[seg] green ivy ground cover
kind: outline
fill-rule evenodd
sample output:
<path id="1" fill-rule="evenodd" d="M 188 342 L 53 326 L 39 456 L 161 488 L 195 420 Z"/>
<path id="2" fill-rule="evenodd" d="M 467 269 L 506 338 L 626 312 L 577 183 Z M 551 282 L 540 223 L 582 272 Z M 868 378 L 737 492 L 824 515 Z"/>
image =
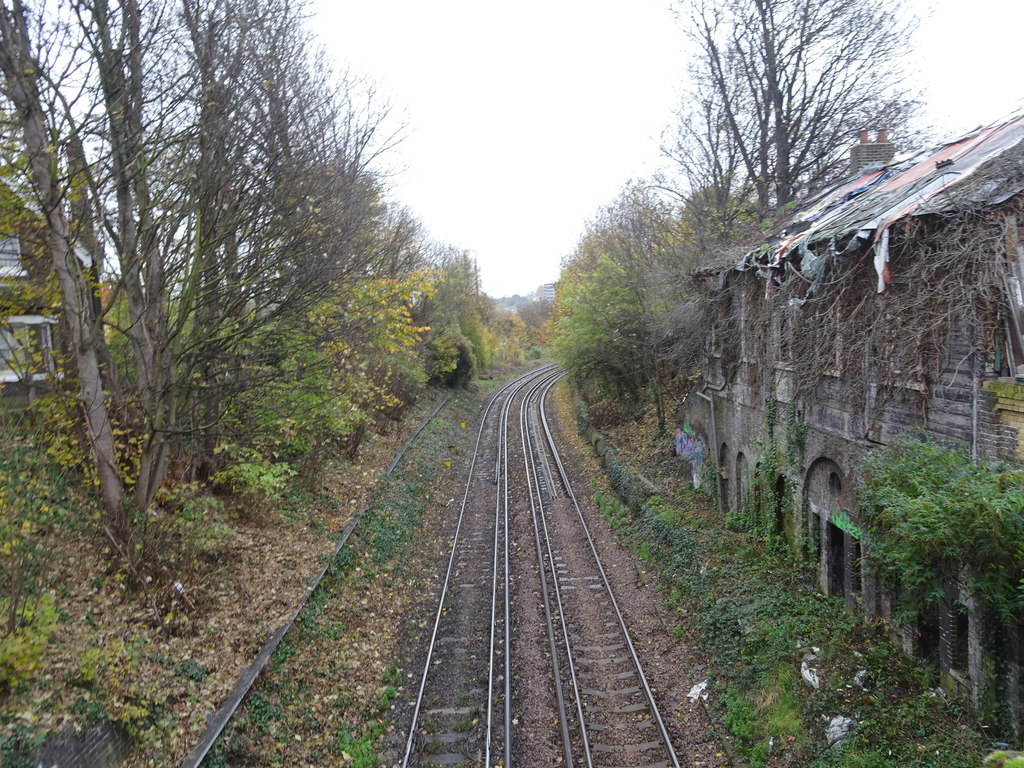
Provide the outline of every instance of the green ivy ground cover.
<path id="1" fill-rule="evenodd" d="M 713 670 L 710 705 L 735 740 L 737 759 L 751 766 L 930 766 L 934 768 L 978 768 L 991 744 L 961 702 L 947 698 L 938 690 L 934 672 L 916 663 L 889 641 L 882 626 L 865 622 L 846 611 L 841 601 L 819 593 L 808 565 L 794 558 L 778 536 L 729 530 L 716 514 L 714 499 L 690 488 L 689 469 L 669 467 L 670 459 L 652 454 L 652 466 L 634 467 L 617 451 L 606 451 L 603 459 L 608 478 L 617 493 L 599 489 L 596 497 L 611 527 L 659 574 L 668 600 L 676 610 L 680 639 L 696 634 Z M 849 736 L 830 748 L 826 738 L 827 726 L 838 716 L 853 720 Z M 658 479 L 663 495 L 653 497 L 636 478 L 638 472 Z M 819 687 L 813 688 L 802 675 L 804 664 L 818 676 Z"/>

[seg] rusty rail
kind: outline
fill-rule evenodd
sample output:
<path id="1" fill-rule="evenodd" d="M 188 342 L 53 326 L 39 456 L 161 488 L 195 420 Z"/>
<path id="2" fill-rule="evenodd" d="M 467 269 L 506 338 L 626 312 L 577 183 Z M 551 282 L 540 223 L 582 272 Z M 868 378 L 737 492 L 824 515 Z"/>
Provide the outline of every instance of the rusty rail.
<path id="1" fill-rule="evenodd" d="M 207 726 L 199 742 L 182 763 L 180 768 L 198 768 L 249 691 L 290 627 L 292 626 L 313 593 L 317 588 L 330 566 L 347 542 L 363 514 L 369 508 L 367 503 L 359 511 L 353 520 L 343 529 L 342 534 L 332 554 L 312 580 L 306 593 L 286 622 L 277 628 L 263 646 L 252 663 L 243 669 L 237 682 L 220 709 L 208 718 Z M 386 470 L 385 475 L 392 474 L 404 456 L 429 423 L 450 400 L 450 396 L 441 401 L 431 414 L 423 421 L 398 452 Z"/>

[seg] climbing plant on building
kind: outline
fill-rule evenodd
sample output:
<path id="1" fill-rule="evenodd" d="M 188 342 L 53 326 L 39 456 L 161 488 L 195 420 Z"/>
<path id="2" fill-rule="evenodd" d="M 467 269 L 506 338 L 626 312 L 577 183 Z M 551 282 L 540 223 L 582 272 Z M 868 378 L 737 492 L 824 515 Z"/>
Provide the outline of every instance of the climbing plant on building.
<path id="1" fill-rule="evenodd" d="M 897 621 L 908 622 L 943 597 L 943 587 L 966 574 L 975 596 L 1005 622 L 1011 622 L 1024 605 L 1021 581 L 1024 565 L 1024 471 L 996 462 L 973 460 L 958 447 L 918 435 L 898 438 L 891 446 L 871 452 L 862 463 L 866 478 L 860 492 L 860 517 L 869 546 L 864 549 L 869 566 L 891 587 L 899 584 Z"/>

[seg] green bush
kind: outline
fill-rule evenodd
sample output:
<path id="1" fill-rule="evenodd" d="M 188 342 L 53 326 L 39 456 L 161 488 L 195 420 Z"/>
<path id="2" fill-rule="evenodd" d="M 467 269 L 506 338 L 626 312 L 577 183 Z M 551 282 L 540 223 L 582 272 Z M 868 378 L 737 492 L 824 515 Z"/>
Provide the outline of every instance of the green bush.
<path id="1" fill-rule="evenodd" d="M 53 596 L 45 593 L 36 603 L 22 605 L 16 609 L 17 617 L 14 629 L 7 632 L 0 640 L 0 690 L 10 690 L 31 679 L 40 666 L 41 658 L 58 622 L 58 614 Z M 0 600 L 0 612 L 6 613 L 9 607 L 6 600 Z"/>
<path id="2" fill-rule="evenodd" d="M 860 512 L 869 546 L 864 546 L 868 563 L 899 596 L 898 622 L 910 621 L 943 596 L 943 585 L 959 577 L 961 565 L 967 565 L 974 577 L 974 595 L 1010 624 L 1024 607 L 1024 593 L 1021 589 L 1024 566 L 1024 471 L 998 463 L 974 460 L 957 447 L 922 437 L 902 437 L 887 448 L 871 452 L 862 464 L 867 478 L 860 491 Z"/>
<path id="3" fill-rule="evenodd" d="M 351 761 L 352 768 L 375 768 L 380 765 L 380 759 L 376 750 L 376 742 L 381 734 L 371 727 L 367 732 L 360 734 L 350 730 L 343 730 L 337 735 L 336 750 L 343 760 Z"/>
<path id="4" fill-rule="evenodd" d="M 633 517 L 630 511 L 620 502 L 616 499 L 605 494 L 595 485 L 593 485 L 594 499 L 612 530 L 617 531 L 624 529 L 631 523 Z"/>
<path id="5" fill-rule="evenodd" d="M 230 456 L 232 463 L 213 476 L 212 480 L 229 486 L 234 492 L 273 499 L 279 498 L 286 489 L 289 480 L 298 473 L 287 462 L 273 462 L 268 460 L 255 449 L 236 445 L 225 445 L 217 450 Z"/>
<path id="6" fill-rule="evenodd" d="M 984 764 L 984 768 L 1024 768 L 1024 753 L 1016 752 L 997 751 L 992 753 L 985 758 Z"/>
<path id="7" fill-rule="evenodd" d="M 752 768 L 763 765 L 768 757 L 772 740 L 780 746 L 810 741 L 804 726 L 800 697 L 797 692 L 798 678 L 791 663 L 782 663 L 766 676 L 752 693 L 743 693 L 737 690 L 729 691 L 724 698 L 725 708 L 723 722 L 738 741 L 742 751 L 749 760 Z"/>
<path id="8" fill-rule="evenodd" d="M 755 735 L 757 731 L 756 716 L 756 708 L 750 700 L 744 696 L 738 695 L 730 695 L 725 698 L 725 707 L 724 724 L 739 742 L 749 742 Z"/>
<path id="9" fill-rule="evenodd" d="M 603 452 L 609 478 L 637 511 L 619 529 L 636 550 L 662 576 L 671 604 L 681 609 L 697 631 L 700 647 L 710 658 L 711 697 L 709 705 L 736 738 L 738 754 L 748 766 L 780 764 L 840 768 L 906 765 L 978 768 L 984 742 L 957 704 L 933 693 L 926 675 L 907 655 L 886 640 L 880 626 L 870 626 L 844 609 L 843 603 L 814 590 L 813 575 L 774 534 L 775 482 L 788 457 L 777 445 L 752 478 L 764 497 L 736 517 L 738 532 L 724 531 L 712 520 L 707 497 L 686 485 L 664 500 L 637 493 L 636 472 L 614 449 Z M 823 744 L 824 724 L 837 713 L 853 718 L 858 724 L 840 746 L 828 748 Z M 820 647 L 818 667 L 825 677 L 819 690 L 805 684 L 799 672 L 803 653 L 810 644 Z M 577 414 L 581 433 L 594 440 L 583 407 Z M 794 426 L 787 448 L 798 453 L 802 437 Z M 868 669 L 866 689 L 852 684 L 856 671 Z M 713 475 L 705 487 L 714 489 Z M 612 506 L 605 498 L 602 509 Z"/>

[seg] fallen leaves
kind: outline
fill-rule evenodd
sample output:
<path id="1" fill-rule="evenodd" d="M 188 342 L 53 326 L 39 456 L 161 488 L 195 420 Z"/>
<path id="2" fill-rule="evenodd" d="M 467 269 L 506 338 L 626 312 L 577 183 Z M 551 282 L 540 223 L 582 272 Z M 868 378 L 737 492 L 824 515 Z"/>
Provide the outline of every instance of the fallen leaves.
<path id="1" fill-rule="evenodd" d="M 4 698 L 3 710 L 16 714 L 0 725 L 0 738 L 12 736 L 16 728 L 30 727 L 37 733 L 55 732 L 75 720 L 83 726 L 89 717 L 106 714 L 129 726 L 142 745 L 124 766 L 178 765 L 206 728 L 206 716 L 220 707 L 242 670 L 253 661 L 267 634 L 291 617 L 308 584 L 335 545 L 329 534 L 345 527 L 375 489 L 375 479 L 392 458 L 396 442 L 394 435 L 365 441 L 360 463 L 323 477 L 321 482 L 338 503 L 300 516 L 259 515 L 256 519 L 230 519 L 234 534 L 221 541 L 214 560 L 192 562 L 192 572 L 173 575 L 166 585 L 152 586 L 181 595 L 174 582 L 187 592 L 191 605 L 182 602 L 160 615 L 173 614 L 175 636 L 156 623 L 145 602 L 109 573 L 107 543 L 102 537 L 83 536 L 81 530 L 57 532 L 52 543 L 52 557 L 58 569 L 53 582 L 60 586 L 57 607 L 64 615 L 42 657 L 43 675 Z M 367 674 L 361 688 L 368 702 L 380 696 L 380 674 L 373 669 L 384 663 L 384 648 L 367 637 L 348 675 Z M 394 586 L 386 587 L 380 578 L 365 582 L 380 585 L 380 603 L 399 609 Z M 338 711 L 339 693 L 322 695 L 317 708 Z M 418 425 L 412 417 L 402 427 L 409 433 Z M 305 731 L 301 739 L 299 745 L 312 740 Z"/>

